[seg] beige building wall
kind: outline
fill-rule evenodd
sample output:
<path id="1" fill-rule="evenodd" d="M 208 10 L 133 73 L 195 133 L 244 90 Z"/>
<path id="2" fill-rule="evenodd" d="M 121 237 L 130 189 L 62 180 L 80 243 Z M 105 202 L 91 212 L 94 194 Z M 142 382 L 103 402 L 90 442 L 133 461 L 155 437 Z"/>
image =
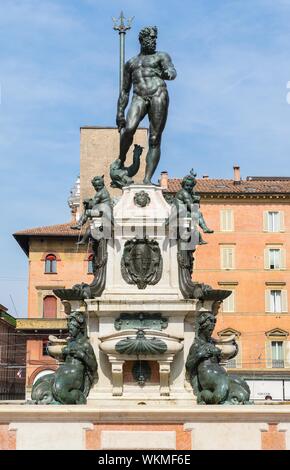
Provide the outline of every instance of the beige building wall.
<path id="1" fill-rule="evenodd" d="M 121 191 L 110 187 L 110 179 L 109 172 L 110 164 L 119 157 L 119 133 L 117 128 L 101 127 L 91 127 L 81 127 L 80 132 L 80 200 L 83 201 L 83 199 L 94 195 L 94 190 L 91 184 L 91 179 L 97 175 L 105 175 L 105 184 L 110 193 L 115 196 L 121 195 Z M 148 132 L 146 128 L 140 128 L 136 131 L 133 144 L 138 144 L 144 148 L 141 158 L 141 165 L 138 173 L 134 178 L 134 183 L 141 183 L 144 177 L 145 171 L 145 162 L 148 146 Z M 134 145 L 132 145 L 129 151 L 126 162 L 126 166 L 130 166 L 132 162 L 133 152 Z"/>
<path id="2" fill-rule="evenodd" d="M 196 248 L 193 276 L 194 280 L 208 284 L 217 289 L 228 289 L 234 292 L 233 308 L 229 311 L 221 311 L 218 316 L 217 323 L 214 335 L 229 328 L 240 333 L 239 341 L 240 357 L 243 369 L 252 370 L 274 371 L 289 375 L 290 367 L 290 343 L 289 339 L 290 327 L 289 291 L 290 275 L 290 205 L 283 195 L 279 197 L 264 197 L 256 199 L 252 196 L 242 201 L 233 197 L 220 199 L 202 200 L 201 207 L 204 217 L 208 224 L 215 232 L 211 234 L 202 234 L 208 244 Z M 270 339 L 284 341 L 285 357 L 285 367 L 276 370 L 270 364 L 270 353 L 267 346 Z M 284 299 L 281 312 L 271 312 L 267 307 L 266 293 L 272 289 L 282 291 Z M 283 223 L 278 231 L 268 231 L 265 226 L 265 215 L 269 210 L 283 214 Z M 277 269 L 271 269 L 267 266 L 266 251 L 268 247 L 281 249 L 284 256 L 281 256 L 281 267 Z M 224 247 L 231 247 L 233 251 L 232 260 L 232 266 L 224 266 L 222 254 Z M 226 210 L 231 210 L 232 216 L 232 222 L 226 231 L 223 226 L 222 213 Z M 285 336 L 268 338 L 266 333 L 273 331 L 278 328 L 285 332 Z"/>
<path id="3" fill-rule="evenodd" d="M 48 237 L 42 238 L 34 238 L 30 240 L 29 259 L 29 278 L 28 301 L 28 318 L 43 318 L 43 300 L 46 295 L 53 295 L 53 289 L 62 288 L 70 288 L 75 284 L 83 282 L 90 284 L 93 279 L 93 274 L 88 274 L 88 258 L 90 251 L 87 247 L 81 246 L 77 246 L 75 238 Z M 52 252 L 57 258 L 57 264 L 56 273 L 45 273 L 45 255 Z M 57 300 L 57 318 L 65 318 L 64 311 L 60 299 Z"/>

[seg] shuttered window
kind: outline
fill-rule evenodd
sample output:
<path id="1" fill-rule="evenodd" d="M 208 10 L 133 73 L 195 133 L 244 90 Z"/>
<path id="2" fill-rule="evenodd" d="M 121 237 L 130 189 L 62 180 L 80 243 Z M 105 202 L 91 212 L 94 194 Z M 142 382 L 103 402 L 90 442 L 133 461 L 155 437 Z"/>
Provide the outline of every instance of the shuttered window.
<path id="1" fill-rule="evenodd" d="M 275 368 L 284 368 L 284 352 L 283 341 L 271 341 L 271 347 L 272 363 L 272 367 Z"/>
<path id="2" fill-rule="evenodd" d="M 266 312 L 277 313 L 287 313 L 288 311 L 288 307 L 287 290 L 285 289 L 267 289 L 265 293 L 265 308 Z"/>
<path id="3" fill-rule="evenodd" d="M 280 368 L 289 367 L 289 341 L 287 341 L 287 332 L 279 331 L 273 331 L 273 336 L 271 339 L 271 333 L 268 337 L 268 339 L 266 342 L 266 368 Z"/>
<path id="4" fill-rule="evenodd" d="M 226 232 L 235 230 L 234 229 L 234 214 L 232 209 L 222 209 L 220 212 L 220 227 L 221 231 L 226 231 Z"/>
<path id="5" fill-rule="evenodd" d="M 264 257 L 265 258 L 264 265 L 265 269 L 276 270 L 285 269 L 286 265 L 285 258 L 286 256 L 285 249 L 276 247 L 267 247 L 265 248 Z"/>
<path id="6" fill-rule="evenodd" d="M 43 300 L 43 318 L 56 318 L 57 314 L 57 300 L 55 296 L 49 295 L 50 296 L 46 296 Z"/>
<path id="7" fill-rule="evenodd" d="M 264 221 L 263 223 L 264 227 L 264 231 L 271 232 L 280 232 L 284 231 L 284 212 L 282 211 L 265 211 L 264 214 Z"/>
<path id="8" fill-rule="evenodd" d="M 235 265 L 234 254 L 234 247 L 232 246 L 221 246 L 220 252 L 221 256 L 221 269 L 234 269 Z"/>
<path id="9" fill-rule="evenodd" d="M 234 312 L 235 310 L 235 292 L 236 291 L 232 290 L 231 295 L 224 300 L 222 306 L 223 312 Z"/>

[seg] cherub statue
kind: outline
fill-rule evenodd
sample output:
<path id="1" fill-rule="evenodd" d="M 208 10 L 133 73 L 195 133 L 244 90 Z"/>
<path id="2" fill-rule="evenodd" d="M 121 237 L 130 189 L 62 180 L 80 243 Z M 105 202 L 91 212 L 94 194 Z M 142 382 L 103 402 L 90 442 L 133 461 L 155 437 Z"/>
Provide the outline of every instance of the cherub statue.
<path id="1" fill-rule="evenodd" d="M 194 192 L 194 188 L 197 182 L 196 179 L 196 174 L 193 169 L 190 172 L 190 174 L 184 177 L 181 184 L 182 188 L 176 194 L 174 201 L 174 203 L 177 207 L 178 211 L 182 213 L 187 217 L 192 217 L 203 231 L 205 233 L 211 233 L 215 232 L 208 227 L 200 210 L 200 196 Z M 201 235 L 199 231 L 199 244 L 206 244 Z M 198 208 L 196 213 L 194 213 L 194 204 L 197 204 Z"/>
<path id="2" fill-rule="evenodd" d="M 32 400 L 37 404 L 85 404 L 90 389 L 98 377 L 97 370 L 97 363 L 94 351 L 89 341 L 87 334 L 87 330 L 85 318 L 81 312 L 74 311 L 69 314 L 68 321 L 68 331 L 70 336 L 65 347 L 62 350 L 62 355 L 64 362 L 56 371 L 55 373 L 46 375 L 38 379 L 33 386 L 32 391 Z"/>
<path id="3" fill-rule="evenodd" d="M 77 224 L 72 226 L 71 228 L 80 230 L 83 225 L 85 225 L 88 220 L 93 217 L 106 217 L 111 221 L 112 208 L 112 204 L 110 195 L 105 186 L 104 181 L 104 175 L 102 176 L 95 176 L 91 182 L 96 192 L 93 198 L 84 199 L 83 204 L 84 210 L 82 215 Z M 82 238 L 77 244 L 82 245 L 87 243 L 91 235 L 91 230 L 89 226 Z"/>
<path id="4" fill-rule="evenodd" d="M 197 319 L 196 326 L 195 338 L 188 355 L 186 363 L 186 369 L 192 386 L 194 391 L 197 396 L 197 402 L 201 404 L 244 404 L 249 403 L 250 391 L 248 384 L 241 378 L 233 375 L 229 375 L 225 369 L 220 365 L 221 357 L 221 349 L 216 346 L 216 341 L 211 337 L 216 323 L 215 315 L 211 312 L 207 311 L 201 313 Z"/>

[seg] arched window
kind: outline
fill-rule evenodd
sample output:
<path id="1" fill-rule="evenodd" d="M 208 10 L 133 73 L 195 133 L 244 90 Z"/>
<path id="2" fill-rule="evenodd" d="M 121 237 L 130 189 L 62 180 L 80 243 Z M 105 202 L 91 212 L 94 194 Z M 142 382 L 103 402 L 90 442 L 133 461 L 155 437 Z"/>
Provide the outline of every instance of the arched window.
<path id="1" fill-rule="evenodd" d="M 56 256 L 53 254 L 48 254 L 45 259 L 45 273 L 55 273 L 57 272 L 56 267 L 57 269 L 57 263 Z"/>
<path id="2" fill-rule="evenodd" d="M 57 298 L 51 295 L 47 295 L 43 300 L 43 318 L 56 318 L 57 314 Z"/>
<path id="3" fill-rule="evenodd" d="M 92 253 L 88 258 L 88 274 L 93 274 L 93 260 L 94 256 Z"/>

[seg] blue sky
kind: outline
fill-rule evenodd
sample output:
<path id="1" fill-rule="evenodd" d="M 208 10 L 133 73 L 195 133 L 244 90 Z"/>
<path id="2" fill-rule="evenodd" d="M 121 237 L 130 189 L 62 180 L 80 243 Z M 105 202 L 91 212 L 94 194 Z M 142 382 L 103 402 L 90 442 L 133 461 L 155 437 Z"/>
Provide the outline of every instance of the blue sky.
<path id="1" fill-rule="evenodd" d="M 2 222 L 1 237 L 0 303 L 6 305 L 14 315 L 12 296 L 19 316 L 27 316 L 27 259 L 11 235 L 15 231 L 35 226 L 63 223 L 70 218 L 66 201 L 79 169 L 79 128 L 83 125 L 114 125 L 118 85 L 118 34 L 112 30 L 112 16 L 118 16 L 122 8 L 126 16 L 135 16 L 132 30 L 127 34 L 126 57 L 130 57 L 138 52 L 137 34 L 142 26 L 156 24 L 159 28 L 158 49 L 169 52 L 178 72 L 176 80 L 168 84 L 171 101 L 168 122 L 163 138 L 162 157 L 157 174 L 166 169 L 171 176 L 183 176 L 193 165 L 199 175 L 207 174 L 211 177 L 231 177 L 233 163 L 240 163 L 242 176 L 253 175 L 290 175 L 290 104 L 286 102 L 287 84 L 290 79 L 290 0 L 138 0 L 108 1 L 98 0 L 0 0 L 0 84 L 1 88 L 0 129 Z"/>

